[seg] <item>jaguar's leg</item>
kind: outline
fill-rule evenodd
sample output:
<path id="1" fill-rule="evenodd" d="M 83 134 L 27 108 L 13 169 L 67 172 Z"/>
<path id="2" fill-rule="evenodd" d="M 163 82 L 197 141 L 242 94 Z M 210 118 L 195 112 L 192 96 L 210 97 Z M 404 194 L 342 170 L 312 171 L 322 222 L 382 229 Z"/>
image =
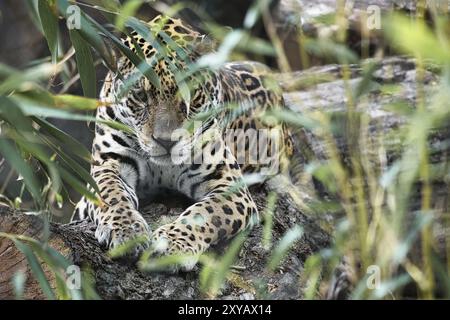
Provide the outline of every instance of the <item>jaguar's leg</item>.
<path id="1" fill-rule="evenodd" d="M 161 226 L 153 233 L 152 240 L 156 252 L 160 254 L 188 254 L 193 256 L 180 266 L 185 270 L 190 270 L 195 266 L 198 256 L 207 250 L 209 246 L 223 240 L 229 239 L 248 226 L 253 216 L 257 218 L 257 208 L 247 188 L 243 183 L 241 170 L 234 157 L 221 140 L 213 153 L 220 155 L 223 161 L 214 163 L 214 156 L 211 163 L 193 164 L 186 168 L 179 178 L 178 189 L 198 201 L 187 209 L 172 223 Z"/>
<path id="2" fill-rule="evenodd" d="M 94 178 L 98 185 L 102 202 L 100 206 L 95 206 L 91 203 L 88 204 L 88 214 L 95 223 L 97 227 L 95 235 L 100 244 L 104 245 L 111 249 L 125 243 L 138 237 L 142 237 L 142 241 L 134 248 L 133 255 L 137 255 L 149 246 L 150 230 L 145 220 L 137 210 L 138 206 L 138 199 L 134 190 L 122 178 L 120 174 L 120 162 L 113 160 L 103 162 L 101 166 L 93 166 L 91 171 Z"/>
<path id="3" fill-rule="evenodd" d="M 148 246 L 150 235 L 150 230 L 145 220 L 138 211 L 138 199 L 136 193 L 140 180 L 145 179 L 147 173 L 145 163 L 133 150 L 132 146 L 134 142 L 121 132 L 104 125 L 96 123 L 96 135 L 93 142 L 93 163 L 91 167 L 91 174 L 100 191 L 101 204 L 97 205 L 82 199 L 77 206 L 75 213 L 82 217 L 88 216 L 97 226 L 95 236 L 99 242 L 109 248 L 113 248 L 139 236 L 144 239 L 143 243 L 135 247 L 133 253 L 137 254 Z"/>
<path id="4" fill-rule="evenodd" d="M 87 219 L 88 218 L 89 218 L 88 212 L 89 214 L 89 201 L 83 196 L 80 200 L 75 207 L 75 208 L 71 221 Z"/>

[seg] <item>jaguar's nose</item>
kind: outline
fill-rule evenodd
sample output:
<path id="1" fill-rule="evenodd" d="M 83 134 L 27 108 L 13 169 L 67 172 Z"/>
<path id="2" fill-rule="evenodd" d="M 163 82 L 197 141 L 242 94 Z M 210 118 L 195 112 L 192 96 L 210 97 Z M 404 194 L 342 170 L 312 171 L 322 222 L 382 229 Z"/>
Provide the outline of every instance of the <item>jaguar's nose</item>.
<path id="1" fill-rule="evenodd" d="M 175 145 L 177 141 L 168 140 L 159 138 L 152 136 L 153 139 L 159 144 L 166 149 L 166 151 L 170 152 L 170 151 L 174 145 Z"/>

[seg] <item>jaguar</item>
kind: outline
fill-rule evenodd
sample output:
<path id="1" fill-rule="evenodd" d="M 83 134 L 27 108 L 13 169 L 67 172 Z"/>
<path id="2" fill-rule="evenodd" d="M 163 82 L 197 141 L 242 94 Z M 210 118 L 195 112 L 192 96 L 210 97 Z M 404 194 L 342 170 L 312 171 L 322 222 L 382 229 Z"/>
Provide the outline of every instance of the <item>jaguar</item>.
<path id="1" fill-rule="evenodd" d="M 293 153 L 292 137 L 286 125 L 273 116 L 274 112 L 285 107 L 281 91 L 271 77 L 271 70 L 263 64 L 249 61 L 226 62 L 214 67 L 208 65 L 208 59 L 218 56 L 213 41 L 208 37 L 196 31 L 180 19 L 161 15 L 146 24 L 148 30 L 134 31 L 121 41 L 134 55 L 143 57 L 149 68 L 137 67 L 126 54 L 117 59 L 117 70 L 107 73 L 99 98 L 103 103 L 96 112 L 95 136 L 93 140 L 91 174 L 98 186 L 101 203 L 95 203 L 83 197 L 75 207 L 74 217 L 91 219 L 96 225 L 95 236 L 99 243 L 109 248 L 114 248 L 138 237 L 145 239 L 134 248 L 133 254 L 138 255 L 149 248 L 159 255 L 185 254 L 197 257 L 213 245 L 230 239 L 253 223 L 258 215 L 258 209 L 250 193 L 245 178 L 265 171 L 264 176 L 288 174 L 289 160 Z M 172 222 L 161 226 L 152 232 L 139 210 L 141 202 L 164 189 L 174 190 L 192 199 L 193 203 Z M 276 165 L 252 161 L 254 152 L 261 153 L 261 148 Z M 108 120 L 126 125 L 130 130 L 123 130 L 107 125 Z M 190 271 L 197 262 L 195 258 L 181 267 Z"/>

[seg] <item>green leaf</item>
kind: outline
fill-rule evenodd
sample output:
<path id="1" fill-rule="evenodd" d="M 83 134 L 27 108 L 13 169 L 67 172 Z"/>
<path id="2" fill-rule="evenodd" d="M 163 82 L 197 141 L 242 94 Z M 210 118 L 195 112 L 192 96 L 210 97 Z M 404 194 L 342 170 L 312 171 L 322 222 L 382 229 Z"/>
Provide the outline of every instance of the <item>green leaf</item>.
<path id="1" fill-rule="evenodd" d="M 44 34 L 39 16 L 38 9 L 38 4 L 36 0 L 25 0 L 25 5 L 27 6 L 30 17 L 33 23 L 39 31 L 43 34 Z"/>
<path id="2" fill-rule="evenodd" d="M 213 295 L 217 294 L 226 278 L 234 261 L 235 261 L 238 254 L 244 242 L 248 235 L 249 231 L 248 230 L 237 235 L 228 248 L 220 261 L 217 262 L 213 261 L 205 265 L 200 274 L 200 286 L 203 291 Z"/>
<path id="3" fill-rule="evenodd" d="M 19 174 L 23 177 L 26 186 L 29 191 L 35 200 L 42 205 L 43 201 L 40 191 L 40 186 L 37 179 L 28 163 L 25 162 L 22 157 L 19 153 L 17 149 L 13 146 L 11 142 L 3 138 L 0 138 L 0 152 L 6 160 L 16 171 Z"/>
<path id="4" fill-rule="evenodd" d="M 118 12 L 119 8 L 120 8 L 120 4 L 119 0 L 87 0 L 83 1 L 86 2 L 92 5 L 97 6 L 101 8 L 103 8 L 109 11 Z"/>
<path id="5" fill-rule="evenodd" d="M 50 7 L 48 0 L 39 0 L 38 3 L 38 10 L 43 30 L 52 56 L 52 62 L 56 63 L 58 55 L 58 24 L 57 17 L 54 15 L 53 10 L 54 8 Z"/>
<path id="6" fill-rule="evenodd" d="M 323 274 L 322 271 L 323 266 L 322 265 L 322 258 L 320 253 L 309 256 L 305 262 L 304 267 L 303 276 L 307 281 L 307 285 L 304 291 L 304 296 L 306 300 L 310 300 L 314 298 L 317 294 L 317 288 L 320 282 L 320 279 Z"/>
<path id="7" fill-rule="evenodd" d="M 46 277 L 41 265 L 36 256 L 30 248 L 30 247 L 25 244 L 19 240 L 15 239 L 12 239 L 16 246 L 25 256 L 31 269 L 33 274 L 38 282 L 43 292 L 49 300 L 54 300 L 55 298 L 53 291 Z"/>
<path id="8" fill-rule="evenodd" d="M 52 271 L 55 278 L 56 286 L 56 291 L 58 299 L 70 299 L 70 294 L 66 284 L 64 271 L 71 263 L 66 259 L 59 253 L 47 245 L 46 242 L 40 242 L 33 239 L 25 239 L 30 247 L 32 251 L 39 259 L 45 263 L 48 268 Z"/>
<path id="9" fill-rule="evenodd" d="M 32 120 L 37 123 L 40 127 L 40 131 L 43 130 L 63 145 L 70 149 L 72 153 L 76 154 L 79 157 L 86 160 L 86 161 L 90 161 L 91 157 L 91 154 L 85 146 L 66 133 L 56 127 L 47 121 L 36 117 L 32 117 Z"/>
<path id="10" fill-rule="evenodd" d="M 188 263 L 192 260 L 197 260 L 196 256 L 192 255 L 184 254 L 186 255 L 173 255 L 163 256 L 156 258 L 149 258 L 144 255 L 145 259 L 141 259 L 138 264 L 140 270 L 144 272 L 163 272 L 177 267 L 186 263 Z"/>
<path id="11" fill-rule="evenodd" d="M 415 111 L 414 107 L 409 103 L 406 101 L 395 101 L 391 103 L 383 106 L 382 105 L 382 110 L 385 110 L 389 112 L 392 112 L 400 116 L 409 117 L 413 116 Z"/>
<path id="12" fill-rule="evenodd" d="M 65 94 L 63 95 L 56 95 L 52 96 L 53 98 L 55 107 L 60 107 L 69 109 L 82 110 L 96 110 L 98 107 L 106 105 L 99 100 L 88 98 L 82 97 L 74 95 Z M 95 95 L 97 94 L 93 93 L 95 97 Z"/>
<path id="13" fill-rule="evenodd" d="M 274 271 L 280 264 L 290 248 L 292 247 L 294 243 L 300 239 L 303 234 L 302 227 L 296 226 L 291 229 L 285 233 L 285 234 L 279 242 L 277 246 L 274 250 L 268 264 L 268 270 Z"/>
<path id="14" fill-rule="evenodd" d="M 421 59 L 429 59 L 441 64 L 450 64 L 450 49 L 447 42 L 437 38 L 431 29 L 421 20 L 412 20 L 409 18 L 396 14 L 387 19 L 385 22 L 386 27 L 384 28 L 386 36 L 390 41 L 392 45 L 399 48 L 406 53 L 412 54 Z"/>
<path id="15" fill-rule="evenodd" d="M 373 75 L 376 70 L 379 69 L 379 64 L 372 62 L 371 62 L 366 66 L 365 66 L 363 74 L 361 81 L 359 81 L 355 89 L 352 93 L 354 97 L 355 101 L 361 97 L 365 96 L 372 91 L 380 88 L 380 86 L 377 82 L 373 80 Z"/>
<path id="16" fill-rule="evenodd" d="M 85 185 L 85 184 L 75 177 L 68 171 L 64 168 L 60 166 L 58 168 L 61 175 L 64 181 L 65 181 L 71 186 L 78 192 L 83 195 L 88 199 L 98 205 L 100 202 L 100 200 L 95 193 L 91 192 Z"/>
<path id="17" fill-rule="evenodd" d="M 116 18 L 115 24 L 118 30 L 123 30 L 125 25 L 126 20 L 130 17 L 135 15 L 136 12 L 143 3 L 142 0 L 128 0 L 122 7 L 120 10 L 120 14 L 117 15 Z"/>
<path id="18" fill-rule="evenodd" d="M 88 20 L 89 16 L 86 16 L 80 9 L 80 30 L 76 29 L 70 30 L 78 34 L 93 47 L 103 59 L 103 60 L 110 70 L 116 70 L 116 62 L 111 50 L 106 45 L 98 31 L 93 27 L 92 23 L 92 19 Z M 70 5 L 67 0 L 57 0 L 57 4 L 61 14 L 67 18 L 69 13 L 67 9 Z"/>
<path id="19" fill-rule="evenodd" d="M 30 102 L 37 104 L 41 104 L 42 106 L 55 108 L 62 109 L 87 111 L 91 110 L 95 110 L 99 107 L 109 105 L 103 102 L 96 99 L 88 98 L 80 96 L 67 94 L 53 95 L 47 91 L 39 89 L 31 91 L 16 92 L 13 97 L 19 98 L 23 98 Z"/>
<path id="20" fill-rule="evenodd" d="M 259 1 L 255 1 L 246 13 L 243 24 L 246 29 L 251 29 L 257 22 L 260 17 L 261 13 L 260 7 L 259 5 Z"/>
<path id="21" fill-rule="evenodd" d="M 75 50 L 78 72 L 79 72 L 84 94 L 87 97 L 95 98 L 97 94 L 96 85 L 96 76 L 94 64 L 92 56 L 90 49 L 85 40 L 81 37 L 79 33 L 72 30 L 70 30 L 69 33 L 72 44 Z"/>
<path id="22" fill-rule="evenodd" d="M 144 60 L 137 55 L 132 51 L 113 35 L 109 33 L 110 38 L 113 42 L 118 48 L 133 64 L 151 83 L 154 87 L 159 88 L 161 87 L 161 83 L 159 77 L 151 66 Z"/>
<path id="23" fill-rule="evenodd" d="M 49 63 L 44 63 L 28 69 L 24 71 L 14 71 L 10 68 L 1 68 L 0 73 L 5 72 L 11 72 L 7 78 L 3 80 L 0 84 L 0 94 L 8 94 L 12 91 L 17 90 L 28 90 L 37 86 L 36 82 L 50 77 L 58 72 L 58 68 L 53 65 Z"/>
<path id="24" fill-rule="evenodd" d="M 263 119 L 265 118 L 274 117 L 279 120 L 289 125 L 301 128 L 305 128 L 312 131 L 321 127 L 321 123 L 306 114 L 300 114 L 300 113 L 285 109 L 274 109 L 269 111 L 268 111 L 263 115 Z"/>
<path id="25" fill-rule="evenodd" d="M 34 255 L 42 261 L 55 276 L 57 297 L 60 299 L 70 299 L 79 300 L 83 298 L 82 292 L 84 294 L 84 298 L 89 299 L 99 299 L 99 298 L 92 285 L 92 280 L 89 274 L 83 273 L 81 276 L 81 290 L 77 289 L 68 289 L 66 279 L 68 268 L 73 265 L 73 262 L 69 260 L 60 253 L 50 246 L 44 241 L 39 241 L 28 236 L 5 233 L 0 232 L 0 237 L 4 237 L 11 240 L 11 241 L 23 243 L 22 245 L 27 247 Z M 32 270 L 34 275 L 40 277 L 40 273 L 38 269 L 36 274 L 33 268 Z"/>
<path id="26" fill-rule="evenodd" d="M 330 40 L 326 39 L 307 39 L 305 43 L 306 50 L 311 53 L 320 57 L 331 58 L 335 59 L 342 64 L 346 64 L 357 63 L 359 59 L 355 53 L 350 49 L 346 46 L 341 44 L 335 43 Z"/>
<path id="27" fill-rule="evenodd" d="M 19 146 L 21 150 L 27 152 L 46 166 L 47 172 L 50 177 L 52 182 L 51 185 L 54 192 L 58 192 L 61 184 L 60 176 L 55 164 L 48 154 L 47 149 L 43 146 L 43 142 L 41 138 L 37 135 L 35 130 L 33 130 L 33 133 L 24 135 L 20 132 L 12 130 L 7 132 L 9 137 Z"/>
<path id="28" fill-rule="evenodd" d="M 143 59 L 138 56 L 125 45 L 113 34 L 107 30 L 101 25 L 89 16 L 86 17 L 98 31 L 102 33 L 110 39 L 113 43 L 133 64 L 156 88 L 160 88 L 161 86 L 160 80 L 153 68 Z"/>
<path id="29" fill-rule="evenodd" d="M 32 100 L 19 96 L 12 96 L 11 99 L 13 101 L 19 106 L 21 110 L 25 115 L 49 118 L 54 118 L 71 120 L 76 121 L 89 121 L 102 123 L 107 125 L 115 129 L 123 131 L 129 133 L 133 133 L 132 128 L 122 123 L 116 121 L 104 120 L 100 120 L 95 117 L 87 115 L 79 114 L 74 113 L 67 110 L 56 109 Z M 88 99 L 86 98 L 79 97 L 75 99 Z"/>
<path id="30" fill-rule="evenodd" d="M 18 69 L 17 71 L 16 69 L 1 63 L 0 64 L 0 80 L 3 80 L 8 77 L 16 73 L 18 73 Z"/>
<path id="31" fill-rule="evenodd" d="M 273 221 L 273 216 L 277 198 L 277 194 L 273 192 L 272 192 L 268 195 L 266 208 L 264 211 L 263 217 L 264 221 L 263 232 L 263 240 L 262 238 L 263 247 L 267 250 L 271 249 L 272 243 Z"/>
<path id="32" fill-rule="evenodd" d="M 331 192 L 336 192 L 339 188 L 335 178 L 335 173 L 333 170 L 333 166 L 329 163 L 322 163 L 318 161 L 313 161 L 305 167 L 305 171 L 312 175 L 325 186 Z"/>
<path id="33" fill-rule="evenodd" d="M 144 236 L 139 236 L 125 242 L 114 248 L 110 250 L 109 251 L 108 253 L 111 258 L 116 258 L 124 256 L 129 253 L 130 253 L 132 249 L 134 249 L 137 245 L 142 244 L 148 242 L 148 237 Z"/>
<path id="34" fill-rule="evenodd" d="M 99 192 L 98 186 L 88 171 L 81 166 L 78 162 L 72 159 L 67 153 L 62 150 L 62 148 L 56 145 L 47 139 L 45 139 L 46 142 L 59 157 L 69 169 L 77 174 L 83 181 L 87 183 L 97 192 Z"/>
<path id="35" fill-rule="evenodd" d="M 26 273 L 21 270 L 17 270 L 13 276 L 12 281 L 13 286 L 16 299 L 19 300 L 23 299 L 24 290 L 27 278 Z"/>

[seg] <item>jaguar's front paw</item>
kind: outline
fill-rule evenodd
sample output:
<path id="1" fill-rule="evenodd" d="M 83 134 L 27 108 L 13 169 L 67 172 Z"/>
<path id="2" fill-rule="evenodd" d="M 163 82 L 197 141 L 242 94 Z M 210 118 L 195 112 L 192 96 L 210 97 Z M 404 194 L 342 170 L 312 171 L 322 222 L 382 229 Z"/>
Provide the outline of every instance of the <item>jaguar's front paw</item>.
<path id="1" fill-rule="evenodd" d="M 169 271 L 174 272 L 179 270 L 186 271 L 191 271 L 195 268 L 201 254 L 207 249 L 207 245 L 202 240 L 199 236 L 196 237 L 193 232 L 188 230 L 185 225 L 178 225 L 175 223 L 162 226 L 155 231 L 152 236 L 152 244 L 153 256 L 166 256 L 170 255 L 179 257 L 173 265 L 169 269 Z"/>
<path id="2" fill-rule="evenodd" d="M 109 220 L 107 214 L 98 225 L 96 230 L 95 235 L 100 244 L 111 250 L 123 245 L 128 245 L 131 247 L 125 249 L 125 254 L 130 257 L 135 258 L 139 257 L 143 251 L 149 248 L 150 244 L 150 229 L 147 223 L 139 212 L 130 210 L 118 216 L 117 214 L 109 216 Z"/>

